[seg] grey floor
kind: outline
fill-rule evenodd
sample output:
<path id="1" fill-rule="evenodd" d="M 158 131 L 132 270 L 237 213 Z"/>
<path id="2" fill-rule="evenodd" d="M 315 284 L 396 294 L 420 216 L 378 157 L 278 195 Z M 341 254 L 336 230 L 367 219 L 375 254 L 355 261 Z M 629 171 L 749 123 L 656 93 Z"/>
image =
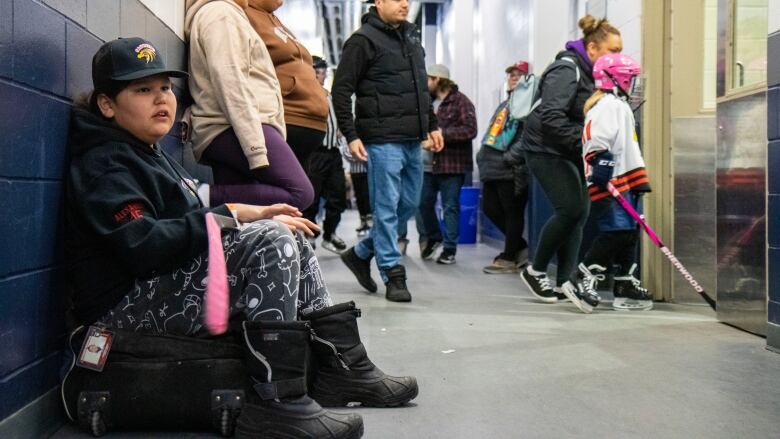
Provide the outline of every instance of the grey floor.
<path id="1" fill-rule="evenodd" d="M 567 438 L 571 437 L 648 438 L 780 438 L 780 355 L 765 350 L 764 339 L 715 322 L 713 313 L 704 307 L 659 304 L 650 312 L 617 312 L 605 307 L 590 315 L 582 315 L 571 304 L 547 305 L 535 301 L 516 275 L 485 275 L 480 270 L 498 251 L 485 245 L 461 246 L 455 265 L 446 266 L 420 260 L 417 244 L 412 244 L 405 261 L 414 298 L 411 304 L 388 303 L 382 294 L 364 294 L 336 256 L 318 248 L 321 265 L 331 291 L 337 301 L 355 300 L 364 311 L 359 325 L 371 358 L 388 373 L 416 375 L 421 393 L 408 407 L 389 409 L 355 409 L 364 417 L 366 439 L 435 438 Z M 349 212 L 340 231 L 345 239 L 354 242 L 355 215 Z M 79 436 L 72 427 L 65 427 L 54 437 L 61 438 Z M 149 437 L 137 434 L 112 437 Z M 183 434 L 166 437 L 203 437 Z"/>

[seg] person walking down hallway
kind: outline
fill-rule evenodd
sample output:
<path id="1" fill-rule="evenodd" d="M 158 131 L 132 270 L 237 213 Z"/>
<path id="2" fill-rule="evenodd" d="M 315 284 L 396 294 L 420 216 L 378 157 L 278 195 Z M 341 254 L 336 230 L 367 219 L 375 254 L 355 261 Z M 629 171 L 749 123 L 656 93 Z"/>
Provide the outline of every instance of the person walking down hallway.
<path id="1" fill-rule="evenodd" d="M 524 159 L 519 160 L 517 164 L 511 166 L 505 158 L 506 151 L 502 151 L 483 143 L 476 157 L 479 170 L 479 176 L 482 183 L 482 208 L 488 218 L 504 235 L 504 251 L 495 257 L 491 265 L 483 267 L 483 272 L 491 274 L 516 273 L 528 263 L 528 243 L 523 237 L 525 222 L 525 211 L 528 198 L 528 170 Z M 525 61 L 520 61 L 506 68 L 509 99 L 519 81 L 529 74 L 529 64 Z M 523 123 L 518 121 L 518 127 L 513 142 L 518 142 L 522 135 Z M 509 104 L 503 100 L 495 112 L 500 111 Z"/>
<path id="2" fill-rule="evenodd" d="M 274 12 L 283 5 L 284 0 L 248 0 L 247 15 L 252 26 L 263 40 L 266 46 L 275 70 L 282 96 L 287 134 L 287 141 L 304 169 L 308 172 L 309 155 L 322 144 L 325 135 L 329 109 L 328 104 L 327 93 L 317 80 L 312 65 L 313 59 L 307 49 L 279 19 Z"/>
<path id="3" fill-rule="evenodd" d="M 459 227 L 460 205 L 460 190 L 464 183 L 466 173 L 470 173 L 473 169 L 472 148 L 472 140 L 477 136 L 477 123 L 474 105 L 465 95 L 458 90 L 458 85 L 450 79 L 449 69 L 445 65 L 437 64 L 428 68 L 428 88 L 434 100 L 434 107 L 445 145 L 442 151 L 432 154 L 431 171 L 424 174 L 422 196 L 419 208 L 424 224 L 427 241 L 421 255 L 424 260 L 432 257 L 435 248 L 443 243 L 443 250 L 436 262 L 442 264 L 455 264 Z M 436 197 L 440 192 L 445 228 L 443 236 L 435 210 Z"/>
<path id="4" fill-rule="evenodd" d="M 556 253 L 558 265 L 556 284 L 560 292 L 582 309 L 581 300 L 598 303 L 598 297 L 583 283 L 582 291 L 572 280 L 577 263 L 583 228 L 589 213 L 589 198 L 585 181 L 581 142 L 584 120 L 584 105 L 595 90 L 592 72 L 594 62 L 603 54 L 620 52 L 623 48 L 620 32 L 605 19 L 598 19 L 587 15 L 578 21 L 584 38 L 568 42 L 542 76 L 540 86 L 541 103 L 527 118 L 519 147 L 524 153 L 529 168 L 553 206 L 555 212 L 543 227 L 533 261 L 520 275 L 535 296 L 545 303 L 553 303 L 560 300 L 545 272 L 552 258 Z M 512 145 L 509 156 L 522 155 L 513 153 L 516 145 Z"/>
<path id="5" fill-rule="evenodd" d="M 332 99 L 340 130 L 348 140 L 351 153 L 358 159 L 368 161 L 369 193 L 374 222 L 370 235 L 342 254 L 342 259 L 363 287 L 374 293 L 378 288 L 371 276 L 369 263 L 374 256 L 382 278 L 386 286 L 386 298 L 391 301 L 408 302 L 412 297 L 407 285 L 405 267 L 400 264 L 401 255 L 397 246 L 398 221 L 409 221 L 419 202 L 422 179 L 421 141 L 430 138 L 434 153 L 443 149 L 443 141 L 432 107 L 428 91 L 423 49 L 415 26 L 405 20 L 410 7 L 408 0 L 376 0 L 375 4 L 362 18 L 362 25 L 344 44 L 342 56 L 332 89 Z M 352 110 L 352 94 L 356 96 L 354 116 Z"/>
<path id="6" fill-rule="evenodd" d="M 277 203 L 287 203 L 302 210 L 311 204 L 313 197 L 311 184 L 287 142 L 282 97 L 275 71 L 266 46 L 251 26 L 244 10 L 248 0 L 187 0 L 184 28 L 184 35 L 189 44 L 189 89 L 194 103 L 186 110 L 183 120 L 196 160 L 212 167 L 214 182 L 210 191 L 210 205 L 217 205 L 229 202 L 263 205 Z"/>
<path id="7" fill-rule="evenodd" d="M 323 227 L 323 236 L 322 247 L 335 253 L 342 253 L 346 248 L 346 244 L 335 232 L 341 220 L 341 216 L 346 208 L 346 184 L 342 156 L 340 147 L 345 141 L 338 129 L 335 116 L 331 109 L 328 116 L 327 129 L 322 145 L 310 154 L 307 172 L 314 188 L 315 202 L 303 212 L 304 217 L 315 223 L 319 208 L 319 201 L 320 197 L 325 199 Z M 313 60 L 318 82 L 323 86 L 327 75 L 328 62 L 316 55 Z"/>

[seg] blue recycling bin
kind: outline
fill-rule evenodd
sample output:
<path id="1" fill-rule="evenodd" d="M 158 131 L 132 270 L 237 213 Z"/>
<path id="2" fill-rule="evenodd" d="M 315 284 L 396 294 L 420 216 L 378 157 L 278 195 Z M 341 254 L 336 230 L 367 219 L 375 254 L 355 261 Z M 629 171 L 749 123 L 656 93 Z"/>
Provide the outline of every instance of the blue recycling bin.
<path id="1" fill-rule="evenodd" d="M 473 244 L 477 242 L 478 219 L 479 207 L 480 189 L 476 187 L 462 187 L 460 194 L 459 240 L 459 244 Z"/>
<path id="2" fill-rule="evenodd" d="M 458 244 L 474 244 L 477 240 L 479 205 L 480 189 L 477 187 L 462 187 L 460 193 L 459 237 Z M 435 208 L 441 231 L 443 234 L 445 229 L 440 197 L 437 197 L 436 208 Z"/>

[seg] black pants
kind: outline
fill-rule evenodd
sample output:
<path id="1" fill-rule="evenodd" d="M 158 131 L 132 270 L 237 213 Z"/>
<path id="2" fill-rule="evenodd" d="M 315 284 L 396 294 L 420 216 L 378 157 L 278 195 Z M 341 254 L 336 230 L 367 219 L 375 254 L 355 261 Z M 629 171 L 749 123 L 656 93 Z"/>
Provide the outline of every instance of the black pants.
<path id="1" fill-rule="evenodd" d="M 590 202 L 584 176 L 584 168 L 582 159 L 570 159 L 550 154 L 526 152 L 526 159 L 529 169 L 540 184 L 554 209 L 554 213 L 544 225 L 533 261 L 533 269 L 545 272 L 553 256 L 558 255 L 557 285 L 561 285 L 571 279 L 576 267 L 583 229 L 588 217 Z"/>
<path id="2" fill-rule="evenodd" d="M 528 194 L 527 190 L 520 194 L 516 194 L 514 188 L 514 181 L 510 180 L 502 181 L 483 181 L 482 208 L 489 220 L 505 235 L 504 251 L 498 257 L 507 260 L 515 260 L 519 252 L 528 247 L 527 241 L 522 237 L 525 225 L 525 210 L 528 199 Z"/>
<path id="3" fill-rule="evenodd" d="M 366 171 L 365 173 L 351 173 L 351 178 L 356 200 L 358 211 L 361 217 L 371 214 L 370 202 L 368 186 L 368 175 Z"/>
<path id="4" fill-rule="evenodd" d="M 617 276 L 628 275 L 632 267 L 637 261 L 637 247 L 640 231 L 638 227 L 628 230 L 600 230 L 584 257 L 583 262 L 586 266 L 597 264 L 606 268 L 608 272 L 612 272 L 613 266 L 617 264 L 618 268 Z M 590 216 L 593 220 L 598 220 L 608 214 L 610 210 L 615 208 L 616 201 L 610 197 L 592 202 Z"/>
<path id="5" fill-rule="evenodd" d="M 304 170 L 308 173 L 307 166 L 309 157 L 313 151 L 317 149 L 322 145 L 325 135 L 325 131 L 321 131 L 310 128 L 287 124 L 286 129 L 287 135 L 286 140 Z"/>
<path id="6" fill-rule="evenodd" d="M 305 217 L 314 222 L 319 208 L 319 197 L 325 198 L 325 218 L 323 222 L 323 237 L 328 241 L 340 222 L 342 214 L 346 208 L 346 186 L 341 153 L 336 147 L 328 150 L 320 148 L 310 154 L 307 173 L 314 189 L 314 203 L 303 212 Z"/>

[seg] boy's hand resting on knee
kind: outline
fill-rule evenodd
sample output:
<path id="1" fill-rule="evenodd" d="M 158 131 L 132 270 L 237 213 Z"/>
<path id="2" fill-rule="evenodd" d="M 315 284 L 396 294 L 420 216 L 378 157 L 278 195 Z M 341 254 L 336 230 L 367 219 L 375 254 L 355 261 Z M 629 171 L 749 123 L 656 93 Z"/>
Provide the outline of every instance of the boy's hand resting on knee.
<path id="1" fill-rule="evenodd" d="M 299 230 L 309 236 L 314 236 L 316 232 L 320 232 L 320 227 L 316 224 L 305 218 L 301 217 L 295 217 L 288 215 L 281 214 L 273 217 L 274 220 L 285 225 L 293 232 L 299 231 Z"/>
<path id="2" fill-rule="evenodd" d="M 246 223 L 266 219 L 272 219 L 279 215 L 285 215 L 291 217 L 301 217 L 302 213 L 296 207 L 282 203 L 275 204 L 268 206 L 262 206 L 243 204 L 235 204 L 231 203 L 227 205 L 237 220 L 242 223 Z"/>

